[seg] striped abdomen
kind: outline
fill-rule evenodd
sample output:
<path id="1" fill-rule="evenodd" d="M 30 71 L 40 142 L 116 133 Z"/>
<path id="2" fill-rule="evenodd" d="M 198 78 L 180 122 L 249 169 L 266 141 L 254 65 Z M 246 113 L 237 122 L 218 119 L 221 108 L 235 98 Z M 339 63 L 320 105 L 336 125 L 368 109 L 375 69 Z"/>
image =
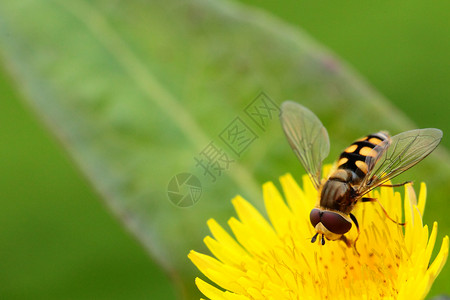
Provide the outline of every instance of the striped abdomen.
<path id="1" fill-rule="evenodd" d="M 383 141 L 389 138 L 387 134 L 383 132 L 379 132 L 358 140 L 344 150 L 340 156 L 337 170 L 333 172 L 323 186 L 320 195 L 320 208 L 329 209 L 341 212 L 345 214 L 349 214 L 356 202 L 356 194 L 353 185 L 358 185 L 368 172 L 368 167 L 365 161 L 367 156 L 371 154 L 374 147 Z"/>
<path id="2" fill-rule="evenodd" d="M 389 138 L 388 134 L 384 132 L 377 132 L 379 133 L 372 134 L 365 137 L 356 141 L 342 152 L 339 158 L 338 165 L 338 169 L 342 169 L 351 171 L 355 175 L 352 183 L 357 184 L 364 178 L 368 171 L 367 165 L 365 162 L 366 158 L 371 152 L 373 148 L 383 141 Z"/>

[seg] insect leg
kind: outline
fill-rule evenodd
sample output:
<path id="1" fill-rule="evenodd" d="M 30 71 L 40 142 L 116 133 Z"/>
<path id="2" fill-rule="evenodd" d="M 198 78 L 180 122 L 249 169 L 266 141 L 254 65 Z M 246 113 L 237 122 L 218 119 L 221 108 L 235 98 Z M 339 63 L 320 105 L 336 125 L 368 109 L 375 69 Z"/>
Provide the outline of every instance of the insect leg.
<path id="1" fill-rule="evenodd" d="M 322 236 L 321 241 L 322 245 L 325 245 L 325 239 L 323 233 Z"/>
<path id="2" fill-rule="evenodd" d="M 354 223 L 357 229 L 357 233 L 358 233 L 356 238 L 353 244 L 356 252 L 359 256 L 359 253 L 356 247 L 356 243 L 359 238 L 360 234 L 360 231 L 359 224 L 355 216 L 351 213 L 350 212 L 350 217 L 351 219 Z"/>
<path id="3" fill-rule="evenodd" d="M 405 181 L 405 182 L 398 184 L 385 184 L 379 185 L 382 187 L 400 187 L 410 183 L 412 184 L 414 182 L 410 181 Z"/>
<path id="4" fill-rule="evenodd" d="M 373 198 L 369 198 L 365 197 L 360 200 L 363 202 L 377 202 L 380 206 L 384 213 L 387 218 L 397 224 L 400 225 L 404 226 L 407 223 L 405 222 L 401 223 L 396 221 L 390 217 L 385 209 L 382 205 L 378 200 L 379 199 Z"/>
<path id="5" fill-rule="evenodd" d="M 341 240 L 350 248 L 352 245 L 350 240 L 348 239 L 343 235 L 342 235 L 340 239 Z"/>
<path id="6" fill-rule="evenodd" d="M 318 234 L 317 232 L 312 238 L 311 241 L 311 243 L 314 243 L 316 241 Z"/>

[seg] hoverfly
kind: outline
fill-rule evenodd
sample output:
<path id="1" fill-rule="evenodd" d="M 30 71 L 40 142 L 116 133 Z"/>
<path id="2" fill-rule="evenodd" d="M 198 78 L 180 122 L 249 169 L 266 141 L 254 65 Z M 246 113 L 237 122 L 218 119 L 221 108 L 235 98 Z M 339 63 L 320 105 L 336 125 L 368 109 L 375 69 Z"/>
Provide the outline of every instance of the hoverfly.
<path id="1" fill-rule="evenodd" d="M 310 214 L 310 221 L 316 232 L 311 241 L 313 244 L 319 235 L 321 243 L 325 245 L 325 238 L 329 240 L 343 240 L 350 248 L 352 244 L 344 235 L 351 229 L 353 221 L 358 231 L 358 237 L 354 240 L 353 246 L 359 236 L 359 226 L 356 218 L 351 212 L 357 202 L 377 202 L 375 198 L 363 197 L 369 192 L 378 186 L 387 186 L 386 182 L 412 167 L 432 152 L 438 145 L 442 137 L 442 130 L 431 128 L 407 131 L 391 137 L 385 131 L 369 135 L 356 141 L 342 152 L 337 163 L 337 169 L 326 179 L 321 180 L 322 161 L 328 156 L 330 145 L 327 131 L 317 116 L 304 106 L 291 101 L 287 101 L 282 104 L 280 117 L 283 129 L 290 145 L 306 170 L 319 194 L 318 202 Z M 378 202 L 385 213 L 388 218 L 392 220 L 382 206 Z M 388 186 L 400 186 L 406 183 Z"/>

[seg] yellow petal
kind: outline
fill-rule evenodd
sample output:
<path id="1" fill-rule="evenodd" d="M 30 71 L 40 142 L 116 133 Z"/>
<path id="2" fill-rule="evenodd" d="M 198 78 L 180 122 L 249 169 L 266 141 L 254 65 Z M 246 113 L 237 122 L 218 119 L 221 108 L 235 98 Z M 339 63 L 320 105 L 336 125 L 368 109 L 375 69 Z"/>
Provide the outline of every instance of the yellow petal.
<path id="1" fill-rule="evenodd" d="M 237 196 L 231 201 L 242 223 L 247 227 L 254 232 L 258 232 L 262 234 L 266 238 L 273 239 L 277 237 L 273 229 L 260 213 L 247 201 L 241 197 Z"/>
<path id="2" fill-rule="evenodd" d="M 418 206 L 422 216 L 424 215 L 426 200 L 427 195 L 427 191 L 426 184 L 423 182 L 421 182 L 420 187 L 419 197 L 418 202 Z"/>
<path id="3" fill-rule="evenodd" d="M 302 189 L 288 173 L 280 178 L 287 203 L 272 182 L 263 185 L 263 196 L 270 223 L 248 202 L 241 197 L 233 198 L 233 204 L 240 220 L 231 217 L 228 222 L 233 235 L 229 234 L 212 218 L 207 222 L 213 237 L 206 236 L 204 241 L 214 257 L 192 251 L 188 256 L 201 272 L 218 287 L 197 279 L 196 284 L 205 296 L 211 299 L 227 300 L 262 299 L 280 300 L 287 299 L 423 299 L 447 260 L 449 248 L 449 237 L 444 238 L 439 253 L 430 265 L 430 260 L 436 241 L 438 224 L 434 224 L 430 234 L 427 226 L 422 224 L 422 220 L 426 199 L 426 186 L 422 183 L 418 198 L 410 185 L 405 187 L 403 207 L 402 196 L 391 187 L 383 187 L 369 193 L 367 197 L 375 197 L 382 203 L 390 217 L 400 221 L 403 215 L 407 226 L 401 226 L 387 219 L 379 205 L 375 203 L 358 203 L 353 211 L 359 222 L 361 231 L 357 245 L 358 255 L 353 247 L 348 248 L 342 241 L 326 241 L 325 245 L 310 242 L 314 230 L 309 221 L 309 211 L 316 203 L 318 194 L 308 177 L 304 175 Z M 356 237 L 356 229 L 352 228 L 346 235 L 352 242 Z"/>
<path id="4" fill-rule="evenodd" d="M 195 278 L 195 282 L 200 291 L 207 297 L 212 300 L 227 300 L 224 296 L 224 292 L 207 283 L 199 278 Z"/>
<path id="5" fill-rule="evenodd" d="M 210 230 L 214 237 L 222 246 L 226 248 L 231 252 L 236 253 L 236 255 L 242 255 L 242 256 L 247 254 L 243 248 L 223 229 L 214 219 L 210 219 L 206 222 Z"/>
<path id="6" fill-rule="evenodd" d="M 280 236 L 284 236 L 290 232 L 290 222 L 288 221 L 292 219 L 292 214 L 284 202 L 280 194 L 272 182 L 268 182 L 263 185 L 263 194 L 265 206 L 270 220 L 278 235 Z"/>

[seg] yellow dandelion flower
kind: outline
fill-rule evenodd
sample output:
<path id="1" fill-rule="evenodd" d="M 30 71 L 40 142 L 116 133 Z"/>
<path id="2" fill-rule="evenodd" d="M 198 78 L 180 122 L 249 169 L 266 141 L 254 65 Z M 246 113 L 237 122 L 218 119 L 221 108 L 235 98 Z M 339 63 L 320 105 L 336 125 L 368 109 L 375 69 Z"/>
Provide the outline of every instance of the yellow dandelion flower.
<path id="1" fill-rule="evenodd" d="M 403 209 L 400 194 L 389 187 L 382 187 L 370 193 L 368 197 L 375 197 L 381 202 L 393 219 L 406 221 L 406 226 L 399 226 L 388 219 L 376 203 L 359 203 L 353 211 L 360 224 L 361 232 L 357 245 L 359 256 L 353 248 L 348 248 L 342 241 L 330 241 L 323 245 L 310 242 L 315 232 L 309 221 L 309 214 L 319 195 L 307 176 L 303 176 L 303 188 L 288 174 L 280 178 L 287 205 L 273 183 L 269 182 L 263 185 L 263 194 L 269 222 L 248 202 L 238 195 L 232 201 L 239 219 L 232 217 L 228 223 L 234 235 L 230 236 L 213 218 L 207 222 L 213 237 L 208 236 L 203 240 L 214 256 L 191 251 L 188 256 L 197 267 L 214 285 L 199 278 L 195 281 L 198 288 L 209 299 L 231 299 L 235 300 L 254 299 L 399 299 L 423 299 L 446 262 L 449 246 L 449 236 L 444 237 L 439 253 L 431 264 L 430 259 L 436 241 L 437 223 L 434 223 L 430 234 L 427 226 L 422 223 L 426 197 L 426 185 L 421 183 L 418 199 L 411 185 L 406 186 Z M 358 233 L 353 227 L 347 235 L 354 239 Z"/>

